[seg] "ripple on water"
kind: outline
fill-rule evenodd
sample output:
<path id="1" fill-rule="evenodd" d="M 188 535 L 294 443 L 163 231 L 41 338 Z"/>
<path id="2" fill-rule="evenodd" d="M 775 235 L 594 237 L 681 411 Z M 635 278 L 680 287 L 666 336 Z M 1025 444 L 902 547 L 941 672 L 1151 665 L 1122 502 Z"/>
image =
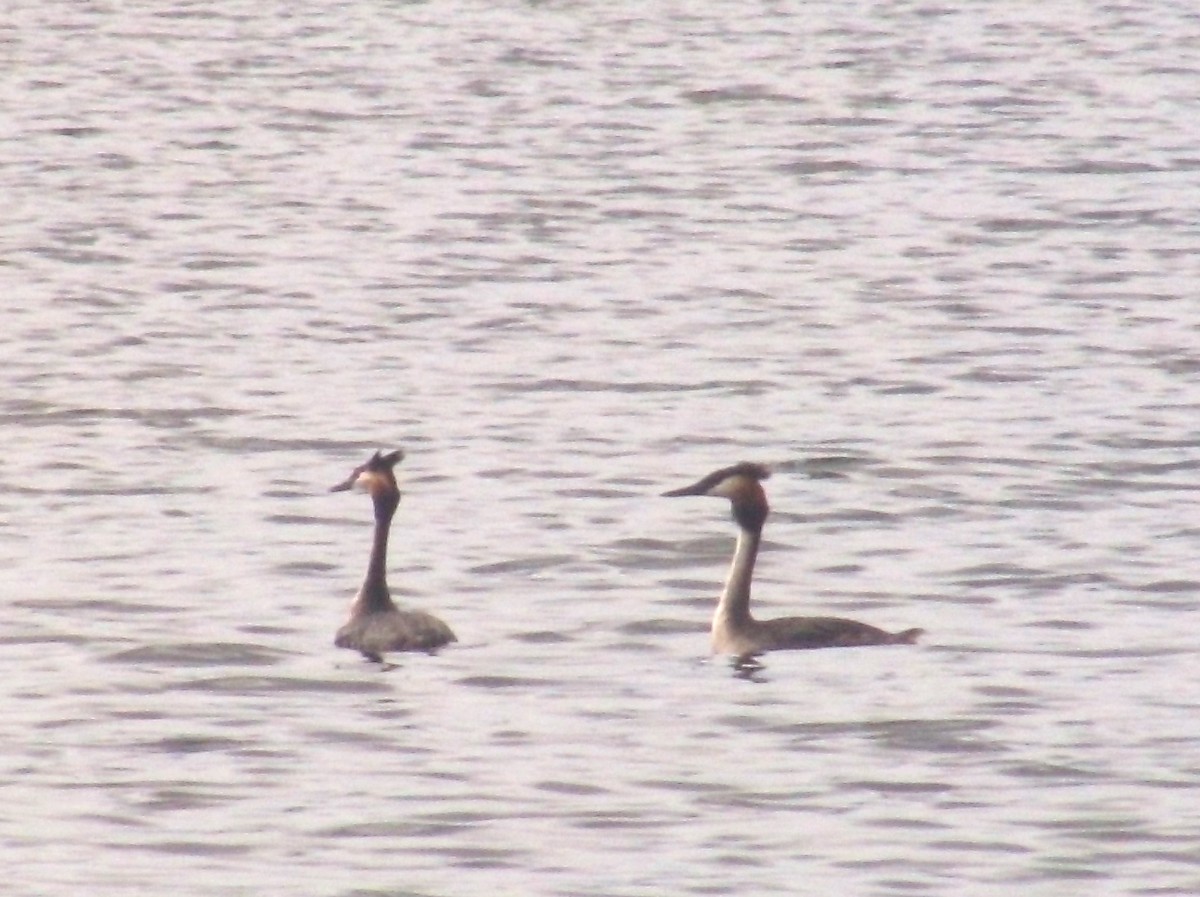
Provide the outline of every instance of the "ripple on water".
<path id="1" fill-rule="evenodd" d="M 686 620 L 666 618 L 649 618 L 622 624 L 616 630 L 622 634 L 641 637 L 651 637 L 667 635 L 694 634 L 706 633 L 709 628 L 708 624 L 694 620 Z"/>
<path id="2" fill-rule="evenodd" d="M 166 686 L 167 690 L 210 692 L 223 695 L 272 695 L 288 693 L 317 694 L 329 693 L 334 694 L 383 694 L 391 692 L 391 687 L 385 682 L 374 679 L 357 678 L 353 679 L 325 679 L 296 676 L 274 676 L 231 675 L 183 680 Z"/>
<path id="3" fill-rule="evenodd" d="M 555 680 L 540 678 L 497 675 L 468 676 L 458 680 L 459 685 L 492 691 L 527 690 L 535 691 L 553 685 Z"/>
<path id="4" fill-rule="evenodd" d="M 261 666 L 278 664 L 287 657 L 288 653 L 267 648 L 255 644 L 192 642 L 148 645 L 116 652 L 103 658 L 107 662 L 124 664 L 190 668 L 200 666 Z"/>

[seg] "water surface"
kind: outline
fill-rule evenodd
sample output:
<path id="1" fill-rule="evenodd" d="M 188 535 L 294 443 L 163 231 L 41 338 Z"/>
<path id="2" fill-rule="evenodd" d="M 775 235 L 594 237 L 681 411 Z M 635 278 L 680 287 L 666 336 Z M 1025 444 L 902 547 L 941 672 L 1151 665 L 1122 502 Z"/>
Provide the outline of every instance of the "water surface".
<path id="1" fill-rule="evenodd" d="M 1196 558 L 1200 337 L 1196 307 L 1200 16 L 1188 4 L 1133 2 L 1094 7 L 812 3 L 798 9 L 678 3 L 650 11 L 573 4 L 219 3 L 15 3 L 0 34 L 7 125 L 0 140 L 3 395 L 0 399 L 0 595 L 6 604 L 2 741 L 8 815 L 0 824 L 0 850 L 12 894 L 566 895 L 721 894 L 1195 894 L 1200 888 Z M 759 614 L 830 613 L 929 633 L 917 648 L 775 654 L 750 678 L 707 658 L 706 628 L 734 538 L 722 502 L 657 496 L 742 458 L 773 464 L 772 507 L 755 593 Z M 374 449 L 406 448 L 390 573 L 397 596 L 446 618 L 461 643 L 385 673 L 330 644 L 365 567 L 371 517 L 365 499 L 326 492 Z"/>

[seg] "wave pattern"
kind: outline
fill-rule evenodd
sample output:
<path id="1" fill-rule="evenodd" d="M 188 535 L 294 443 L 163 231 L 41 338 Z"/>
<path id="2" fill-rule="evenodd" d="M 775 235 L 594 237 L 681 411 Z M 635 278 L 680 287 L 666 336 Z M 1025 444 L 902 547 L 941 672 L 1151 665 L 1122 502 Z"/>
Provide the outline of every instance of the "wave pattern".
<path id="1" fill-rule="evenodd" d="M 855 894 L 1195 894 L 1200 888 L 1195 647 L 1200 333 L 1197 329 L 1196 13 L 1185 3 L 1134 2 L 1078 8 L 821 2 L 753 11 L 704 2 L 633 11 L 621 4 L 331 3 L 71 4 L 16 1 L 0 43 L 11 63 L 0 148 L 3 393 L 0 397 L 0 595 L 6 600 L 3 762 L 13 817 L 0 823 L 9 894 L 569 894 Z M 707 625 L 732 544 L 731 526 L 716 504 L 658 501 L 661 491 L 743 458 L 774 464 L 773 507 L 755 598 L 764 613 L 832 613 L 929 633 L 917 649 L 779 654 L 748 677 L 706 659 Z M 325 491 L 373 449 L 407 449 L 390 570 L 398 596 L 443 615 L 462 642 L 384 673 L 330 644 L 366 562 L 369 508 Z"/>

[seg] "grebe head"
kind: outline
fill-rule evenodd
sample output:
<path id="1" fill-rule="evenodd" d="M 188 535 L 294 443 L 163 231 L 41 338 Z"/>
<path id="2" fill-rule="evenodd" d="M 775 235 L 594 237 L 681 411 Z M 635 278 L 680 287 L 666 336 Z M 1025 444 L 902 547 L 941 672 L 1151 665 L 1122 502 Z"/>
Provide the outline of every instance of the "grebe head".
<path id="1" fill-rule="evenodd" d="M 735 465 L 717 470 L 689 486 L 665 492 L 664 496 L 672 497 L 702 495 L 730 499 L 734 518 L 742 528 L 756 531 L 761 530 L 769 512 L 769 506 L 761 482 L 770 477 L 770 470 L 765 465 L 749 462 L 742 462 Z"/>
<path id="2" fill-rule="evenodd" d="M 374 498 L 394 495 L 398 500 L 399 490 L 393 471 L 394 466 L 402 460 L 404 454 L 400 449 L 384 455 L 377 451 L 367 462 L 354 469 L 346 480 L 332 487 L 330 491 L 336 492 L 354 489 L 367 492 Z"/>

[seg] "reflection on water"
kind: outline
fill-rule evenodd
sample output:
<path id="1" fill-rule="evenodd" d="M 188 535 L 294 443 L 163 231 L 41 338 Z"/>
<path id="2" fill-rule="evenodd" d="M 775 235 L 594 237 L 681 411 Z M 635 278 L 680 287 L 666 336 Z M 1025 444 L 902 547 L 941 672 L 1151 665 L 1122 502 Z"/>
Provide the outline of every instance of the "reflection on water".
<path id="1" fill-rule="evenodd" d="M 4 761 L 11 818 L 0 829 L 12 893 L 484 894 L 796 893 L 965 894 L 1196 893 L 1200 886 L 1194 669 L 1197 399 L 1194 53 L 1200 22 L 1186 3 L 1008 9 L 824 4 L 738 16 L 706 3 L 663 13 L 554 5 L 219 3 L 195 6 L 17 3 L 0 42 L 12 63 L 0 157 L 4 258 L 0 588 L 6 600 Z M 732 541 L 728 522 L 655 497 L 692 473 L 742 460 L 771 463 L 774 512 L 754 592 L 761 615 L 835 614 L 928 631 L 916 649 L 786 652 L 747 672 L 706 657 L 707 628 Z M 389 576 L 397 597 L 452 619 L 462 642 L 436 657 L 401 657 L 387 673 L 331 646 L 364 564 L 370 520 L 325 495 L 324 485 L 366 451 L 407 449 Z"/>

